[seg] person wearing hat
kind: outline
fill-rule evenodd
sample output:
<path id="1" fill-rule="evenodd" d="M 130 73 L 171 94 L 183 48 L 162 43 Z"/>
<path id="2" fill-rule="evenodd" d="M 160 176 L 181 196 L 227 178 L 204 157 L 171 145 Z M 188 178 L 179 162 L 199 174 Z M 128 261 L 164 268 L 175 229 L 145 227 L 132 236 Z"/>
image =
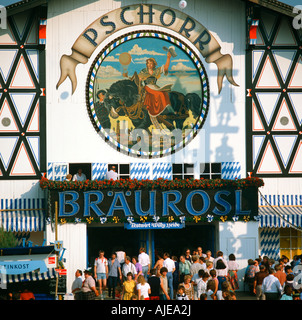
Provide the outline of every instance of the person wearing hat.
<path id="1" fill-rule="evenodd" d="M 85 300 L 95 300 L 95 299 L 99 294 L 96 288 L 96 284 L 94 279 L 91 275 L 91 273 L 89 270 L 85 270 L 84 273 L 85 280 L 84 281 L 82 287 L 82 299 Z"/>
<path id="2" fill-rule="evenodd" d="M 97 90 L 96 97 L 95 109 L 98 118 L 102 127 L 107 129 L 111 128 L 111 124 L 109 116 L 109 111 L 106 106 L 104 102 L 106 91 L 104 90 L 99 90 L 98 92 Z"/>

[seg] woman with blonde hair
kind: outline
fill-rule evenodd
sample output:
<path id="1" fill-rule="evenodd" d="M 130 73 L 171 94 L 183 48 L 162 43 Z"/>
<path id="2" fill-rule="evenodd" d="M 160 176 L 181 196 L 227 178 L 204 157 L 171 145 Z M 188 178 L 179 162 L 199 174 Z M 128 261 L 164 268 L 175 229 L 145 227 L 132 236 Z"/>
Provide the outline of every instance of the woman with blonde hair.
<path id="1" fill-rule="evenodd" d="M 144 276 L 143 275 L 139 275 L 139 276 L 137 279 L 137 284 L 136 288 L 138 293 L 138 296 L 139 300 L 149 300 L 149 294 L 151 294 L 151 288 L 148 282 L 146 282 L 146 280 Z"/>
<path id="2" fill-rule="evenodd" d="M 191 275 L 185 275 L 184 278 L 184 282 L 180 285 L 184 286 L 185 290 L 185 294 L 186 294 L 189 300 L 194 300 L 194 288 L 192 282 L 191 284 L 191 279 L 192 279 Z"/>

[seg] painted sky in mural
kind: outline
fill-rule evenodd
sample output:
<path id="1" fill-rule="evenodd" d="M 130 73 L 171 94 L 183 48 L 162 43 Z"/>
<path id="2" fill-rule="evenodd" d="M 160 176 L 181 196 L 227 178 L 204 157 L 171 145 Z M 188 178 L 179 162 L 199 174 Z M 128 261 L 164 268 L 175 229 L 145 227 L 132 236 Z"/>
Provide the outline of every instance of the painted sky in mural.
<path id="1" fill-rule="evenodd" d="M 159 66 L 164 65 L 166 61 L 167 54 L 162 47 L 170 47 L 171 44 L 164 40 L 146 38 L 148 39 L 138 39 L 127 42 L 113 50 L 104 60 L 97 75 L 96 88 L 102 89 L 107 88 L 114 82 L 123 78 L 123 72 L 128 71 L 128 76 L 132 76 L 136 70 L 138 74 L 146 65 L 146 60 L 151 57 L 154 58 Z M 200 95 L 200 78 L 197 70 L 194 64 L 185 52 L 174 45 L 177 57 L 171 59 L 169 71 L 169 74 L 161 77 L 158 81 L 158 85 L 162 86 L 173 83 L 172 90 L 179 91 L 185 94 L 190 92 L 194 92 Z M 122 65 L 119 60 L 119 56 L 124 52 L 128 52 L 131 56 L 131 62 L 127 65 Z"/>

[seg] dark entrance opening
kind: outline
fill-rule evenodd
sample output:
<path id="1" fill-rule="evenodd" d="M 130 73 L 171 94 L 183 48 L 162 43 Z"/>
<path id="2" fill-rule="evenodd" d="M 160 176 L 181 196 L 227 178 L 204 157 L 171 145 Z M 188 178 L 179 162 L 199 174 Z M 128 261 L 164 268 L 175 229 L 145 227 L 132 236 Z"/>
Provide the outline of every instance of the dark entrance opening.
<path id="1" fill-rule="evenodd" d="M 215 245 L 214 247 L 215 239 L 215 226 L 211 225 L 207 225 L 197 226 L 191 225 L 193 226 L 187 226 L 182 229 L 173 230 L 169 229 L 163 230 L 154 230 L 154 244 L 155 252 L 161 254 L 165 252 L 169 252 L 170 256 L 174 255 L 178 257 L 183 254 L 188 247 L 191 251 L 194 250 L 199 246 L 203 247 L 202 248 L 204 254 L 209 249 L 212 253 L 213 257 L 215 253 Z"/>
<path id="2" fill-rule="evenodd" d="M 139 236 L 140 238 L 139 230 L 132 230 L 130 231 L 123 228 L 125 227 L 87 227 L 88 241 L 88 266 L 93 268 L 95 258 L 98 257 L 99 250 L 105 250 L 105 256 L 108 260 L 110 258 L 112 253 L 120 250 L 125 251 L 127 255 L 131 257 L 139 255 Z"/>
<path id="3" fill-rule="evenodd" d="M 179 256 L 183 254 L 187 248 L 194 250 L 200 245 L 203 249 L 204 254 L 209 249 L 214 257 L 215 253 L 215 225 L 201 225 L 197 226 L 193 225 L 188 225 L 183 229 L 148 230 L 126 230 L 123 226 L 109 227 L 94 227 L 90 226 L 87 228 L 88 240 L 88 267 L 93 267 L 95 259 L 98 255 L 99 250 L 105 250 L 105 257 L 109 259 L 112 253 L 120 250 L 125 251 L 129 257 L 138 256 L 140 247 L 148 237 L 148 232 L 151 232 L 151 242 L 148 244 L 155 250 L 152 252 L 153 266 L 157 259 L 156 253 L 161 253 L 168 252 L 171 256 L 175 255 L 179 260 Z"/>

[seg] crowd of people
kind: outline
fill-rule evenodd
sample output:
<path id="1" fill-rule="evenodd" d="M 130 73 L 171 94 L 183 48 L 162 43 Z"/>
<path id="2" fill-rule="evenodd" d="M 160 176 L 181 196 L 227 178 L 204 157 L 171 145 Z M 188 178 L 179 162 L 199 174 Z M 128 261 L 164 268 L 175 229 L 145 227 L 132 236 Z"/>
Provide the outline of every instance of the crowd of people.
<path id="1" fill-rule="evenodd" d="M 245 284 L 247 284 L 250 294 L 255 296 L 257 300 L 302 300 L 302 255 L 298 255 L 294 256 L 293 260 L 289 261 L 288 257 L 283 255 L 280 259 L 276 261 L 266 256 L 262 258 L 248 260 L 248 265 L 245 271 Z"/>
<path id="2" fill-rule="evenodd" d="M 157 253 L 156 262 L 151 269 L 150 259 L 144 248 L 140 248 L 138 256 L 130 257 L 123 251 L 113 252 L 110 259 L 105 258 L 105 252 L 101 250 L 95 261 L 92 269 L 84 271 L 85 281 L 82 280 L 82 274 L 80 270 L 76 270 L 76 278 L 72 287 L 75 299 L 82 300 L 97 299 L 134 300 L 236 300 L 236 292 L 239 288 L 238 273 L 239 265 L 234 254 L 230 254 L 226 260 L 222 251 L 217 251 L 215 259 L 210 251 L 203 252 L 201 246 L 191 253 L 190 249 L 185 250 L 184 254 L 179 257 L 173 256 L 166 252 L 161 255 Z M 245 272 L 244 284 L 248 286 L 249 292 L 259 300 L 281 299 L 282 300 L 301 299 L 302 256 L 298 256 L 290 263 L 287 257 L 282 257 L 277 263 L 273 260 L 266 257 L 255 259 L 249 259 Z"/>
<path id="3" fill-rule="evenodd" d="M 75 299 L 94 299 L 100 296 L 100 299 L 108 298 L 125 300 L 142 299 L 146 300 L 199 299 L 200 293 L 206 290 L 199 288 L 204 282 L 204 274 L 208 274 L 212 273 L 211 279 L 218 283 L 218 278 L 214 276 L 215 270 L 211 271 L 213 268 L 215 260 L 211 255 L 210 251 L 204 254 L 201 247 L 197 247 L 199 248 L 191 254 L 189 248 L 179 259 L 175 256 L 171 256 L 166 252 L 162 255 L 157 254 L 157 261 L 151 269 L 150 258 L 144 248 L 140 248 L 138 256 L 128 257 L 124 251 L 119 251 L 112 253 L 111 258 L 107 259 L 103 250 L 99 250 L 99 255 L 95 260 L 93 269 L 84 271 L 85 280 L 82 282 L 82 275 L 80 270 L 76 270 L 76 278 L 73 284 L 72 291 L 75 295 Z M 105 287 L 106 289 L 108 297 L 105 297 Z"/>

